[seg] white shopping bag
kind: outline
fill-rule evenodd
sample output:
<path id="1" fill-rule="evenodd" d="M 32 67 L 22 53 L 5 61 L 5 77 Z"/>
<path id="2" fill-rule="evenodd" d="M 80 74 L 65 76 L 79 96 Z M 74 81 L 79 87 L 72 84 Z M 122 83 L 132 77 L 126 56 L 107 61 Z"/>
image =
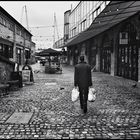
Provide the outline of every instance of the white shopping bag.
<path id="1" fill-rule="evenodd" d="M 93 88 L 89 88 L 88 99 L 88 101 L 93 102 L 91 101 L 95 101 L 96 97 L 96 90 Z"/>
<path id="2" fill-rule="evenodd" d="M 78 88 L 73 88 L 71 96 L 72 101 L 74 102 L 78 99 L 79 95 L 79 93 Z"/>

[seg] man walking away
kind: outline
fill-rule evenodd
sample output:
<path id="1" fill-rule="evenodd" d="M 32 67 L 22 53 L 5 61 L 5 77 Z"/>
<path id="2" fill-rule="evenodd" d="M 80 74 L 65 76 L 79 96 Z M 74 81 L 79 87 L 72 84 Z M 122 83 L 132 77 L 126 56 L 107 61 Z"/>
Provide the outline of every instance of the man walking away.
<path id="1" fill-rule="evenodd" d="M 92 77 L 91 70 L 91 66 L 84 61 L 84 56 L 80 56 L 80 63 L 75 66 L 74 77 L 74 86 L 76 87 L 78 86 L 80 94 L 80 105 L 82 110 L 83 108 L 84 113 L 88 112 L 87 111 L 87 105 L 88 95 L 89 87 L 92 86 Z"/>

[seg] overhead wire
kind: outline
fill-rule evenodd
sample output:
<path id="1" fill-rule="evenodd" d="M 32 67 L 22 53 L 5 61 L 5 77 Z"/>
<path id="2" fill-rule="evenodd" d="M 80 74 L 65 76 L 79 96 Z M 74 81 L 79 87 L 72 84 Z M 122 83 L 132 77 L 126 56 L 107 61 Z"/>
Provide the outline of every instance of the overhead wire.
<path id="1" fill-rule="evenodd" d="M 39 29 L 39 28 L 49 28 L 49 27 L 54 27 L 54 25 L 45 26 L 45 25 L 44 26 L 34 26 L 34 27 L 30 27 L 30 28 L 38 28 Z M 75 24 L 75 23 L 81 23 L 84 19 L 81 22 L 80 21 L 77 21 L 77 22 L 72 22 L 68 24 Z M 88 20 L 94 20 L 95 18 L 88 18 L 88 19 L 86 19 L 88 21 Z M 57 26 L 64 26 L 64 24 L 59 24 Z M 112 10 L 108 12 L 113 12 L 114 10 Z M 123 10 L 127 9 L 127 8 L 123 8 Z M 122 10 L 122 9 L 117 9 L 117 12 L 118 10 Z M 105 16 L 107 16 L 105 12 Z M 136 7 L 136 6 L 135 6 Z M 116 10 L 115 10 L 116 11 Z M 128 13 L 129 13 L 129 12 Z M 92 13 L 91 13 L 92 14 Z"/>

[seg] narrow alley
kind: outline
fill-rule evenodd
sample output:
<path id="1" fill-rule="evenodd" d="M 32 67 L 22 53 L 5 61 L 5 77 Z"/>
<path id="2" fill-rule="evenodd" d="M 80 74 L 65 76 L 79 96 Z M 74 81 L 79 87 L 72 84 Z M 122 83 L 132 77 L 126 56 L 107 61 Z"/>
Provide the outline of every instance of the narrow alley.
<path id="1" fill-rule="evenodd" d="M 111 76 L 111 75 L 98 72 L 92 72 L 92 76 L 93 86 L 97 92 L 96 100 L 93 102 L 88 102 L 88 110 L 87 114 L 83 114 L 80 108 L 79 99 L 75 102 L 71 102 L 71 92 L 74 86 L 73 83 L 73 74 L 74 67 L 65 65 L 64 64 L 62 74 L 46 74 L 44 71 L 44 67 L 38 63 L 31 65 L 34 72 L 34 77 L 35 83 L 32 85 L 26 85 L 22 88 L 15 91 L 9 91 L 7 95 L 0 97 L 0 139 L 13 139 L 22 139 L 20 138 L 29 139 L 80 139 L 84 138 L 88 139 L 93 138 L 111 139 L 116 138 L 124 139 L 129 138 L 140 138 L 140 101 L 139 84 L 137 87 L 133 87 L 134 81 L 118 77 Z"/>

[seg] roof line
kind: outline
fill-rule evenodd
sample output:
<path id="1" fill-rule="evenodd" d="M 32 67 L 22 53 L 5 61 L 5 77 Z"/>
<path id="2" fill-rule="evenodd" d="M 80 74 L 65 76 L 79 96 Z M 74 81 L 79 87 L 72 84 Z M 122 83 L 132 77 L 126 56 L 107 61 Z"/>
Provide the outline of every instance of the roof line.
<path id="1" fill-rule="evenodd" d="M 2 7 L 0 5 L 0 9 L 1 9 L 4 15 L 5 13 L 7 17 L 8 15 L 9 19 L 10 17 L 12 21 L 13 19 L 14 21 L 15 22 L 20 26 L 26 30 L 32 37 L 33 35 L 23 26 L 13 17 Z"/>

